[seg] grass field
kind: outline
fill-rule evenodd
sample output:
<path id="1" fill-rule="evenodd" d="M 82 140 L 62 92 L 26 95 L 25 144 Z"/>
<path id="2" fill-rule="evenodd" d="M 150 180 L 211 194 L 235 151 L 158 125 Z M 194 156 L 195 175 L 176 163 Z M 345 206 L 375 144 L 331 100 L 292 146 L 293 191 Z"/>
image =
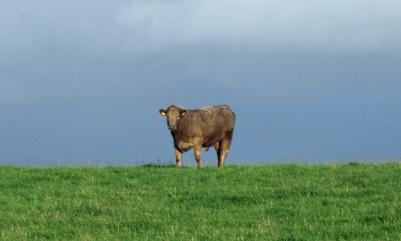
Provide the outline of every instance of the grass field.
<path id="1" fill-rule="evenodd" d="M 284 164 L 261 166 L 229 166 L 223 170 L 212 167 L 199 170 L 192 168 L 177 169 L 170 167 L 137 167 L 127 168 L 105 167 L 49 168 L 30 168 L 0 167 L 0 240 L 187 240 L 373 240 L 401 240 L 401 167 L 400 163 L 380 164 L 354 164 L 312 165 Z"/>

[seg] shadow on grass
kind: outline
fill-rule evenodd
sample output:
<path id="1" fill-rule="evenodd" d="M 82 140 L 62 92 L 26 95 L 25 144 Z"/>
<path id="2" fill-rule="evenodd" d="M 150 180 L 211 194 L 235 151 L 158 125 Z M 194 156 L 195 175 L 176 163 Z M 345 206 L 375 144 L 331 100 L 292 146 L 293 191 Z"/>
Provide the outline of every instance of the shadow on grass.
<path id="1" fill-rule="evenodd" d="M 203 168 L 199 169 L 194 165 L 190 165 L 179 167 L 181 168 L 176 168 L 175 164 L 162 164 L 152 163 L 148 163 L 146 164 L 140 165 L 140 167 L 147 168 L 161 168 L 186 169 L 195 169 L 199 170 L 212 169 L 219 169 L 214 165 L 205 165 Z M 222 170 L 229 168 L 234 168 L 239 166 L 233 165 L 226 165 Z"/>
<path id="2" fill-rule="evenodd" d="M 141 167 L 148 168 L 176 168 L 176 166 L 172 164 L 160 164 L 149 163 L 141 165 Z"/>

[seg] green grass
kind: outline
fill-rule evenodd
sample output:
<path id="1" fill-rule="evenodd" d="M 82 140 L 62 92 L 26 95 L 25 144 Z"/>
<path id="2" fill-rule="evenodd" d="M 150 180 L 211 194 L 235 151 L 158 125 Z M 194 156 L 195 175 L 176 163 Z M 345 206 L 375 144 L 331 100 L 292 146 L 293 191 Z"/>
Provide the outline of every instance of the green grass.
<path id="1" fill-rule="evenodd" d="M 401 240 L 401 167 L 400 163 L 380 164 L 353 164 L 338 165 L 305 165 L 229 166 L 223 170 L 212 167 L 199 170 L 193 168 L 149 167 L 117 168 L 113 167 L 37 168 L 0 167 L 0 240 L 183 240 L 378 240 Z"/>

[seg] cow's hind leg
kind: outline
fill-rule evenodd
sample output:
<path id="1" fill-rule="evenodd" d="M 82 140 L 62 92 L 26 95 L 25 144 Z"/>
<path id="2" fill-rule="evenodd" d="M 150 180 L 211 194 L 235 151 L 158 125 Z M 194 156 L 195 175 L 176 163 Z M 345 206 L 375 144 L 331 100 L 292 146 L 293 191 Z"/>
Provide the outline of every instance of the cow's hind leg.
<path id="1" fill-rule="evenodd" d="M 220 143 L 220 145 L 218 155 L 219 155 L 218 162 L 218 166 L 219 168 L 223 168 L 224 166 L 224 162 L 227 157 L 228 154 L 230 150 L 232 137 L 232 130 Z"/>
<path id="2" fill-rule="evenodd" d="M 221 143 L 219 150 L 218 166 L 219 168 L 223 168 L 224 167 L 224 163 L 226 159 L 230 149 L 231 142 L 232 141 L 228 139 L 224 139 Z"/>
<path id="3" fill-rule="evenodd" d="M 176 168 L 180 168 L 182 165 L 182 157 L 183 153 L 180 151 L 176 149 L 175 151 L 176 159 Z"/>
<path id="4" fill-rule="evenodd" d="M 220 142 L 216 142 L 218 143 L 214 144 L 214 147 L 217 155 L 218 163 L 220 163 Z"/>

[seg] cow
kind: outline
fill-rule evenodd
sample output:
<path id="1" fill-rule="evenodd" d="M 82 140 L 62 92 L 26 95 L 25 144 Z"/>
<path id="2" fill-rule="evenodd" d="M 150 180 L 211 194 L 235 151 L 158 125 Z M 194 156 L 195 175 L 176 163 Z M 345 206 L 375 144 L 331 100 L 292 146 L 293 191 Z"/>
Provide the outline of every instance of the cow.
<path id="1" fill-rule="evenodd" d="M 159 111 L 160 115 L 166 117 L 167 122 L 167 126 L 173 138 L 176 158 L 176 167 L 179 168 L 182 166 L 182 159 L 183 153 L 193 148 L 194 150 L 194 155 L 198 168 L 202 168 L 203 164 L 201 155 L 202 153 L 202 149 L 207 151 L 212 145 L 215 148 L 217 156 L 219 169 L 224 167 L 224 162 L 230 150 L 236 118 L 235 113 L 226 105 L 221 105 L 198 109 L 185 109 L 171 104 L 166 110 L 160 108 Z"/>

